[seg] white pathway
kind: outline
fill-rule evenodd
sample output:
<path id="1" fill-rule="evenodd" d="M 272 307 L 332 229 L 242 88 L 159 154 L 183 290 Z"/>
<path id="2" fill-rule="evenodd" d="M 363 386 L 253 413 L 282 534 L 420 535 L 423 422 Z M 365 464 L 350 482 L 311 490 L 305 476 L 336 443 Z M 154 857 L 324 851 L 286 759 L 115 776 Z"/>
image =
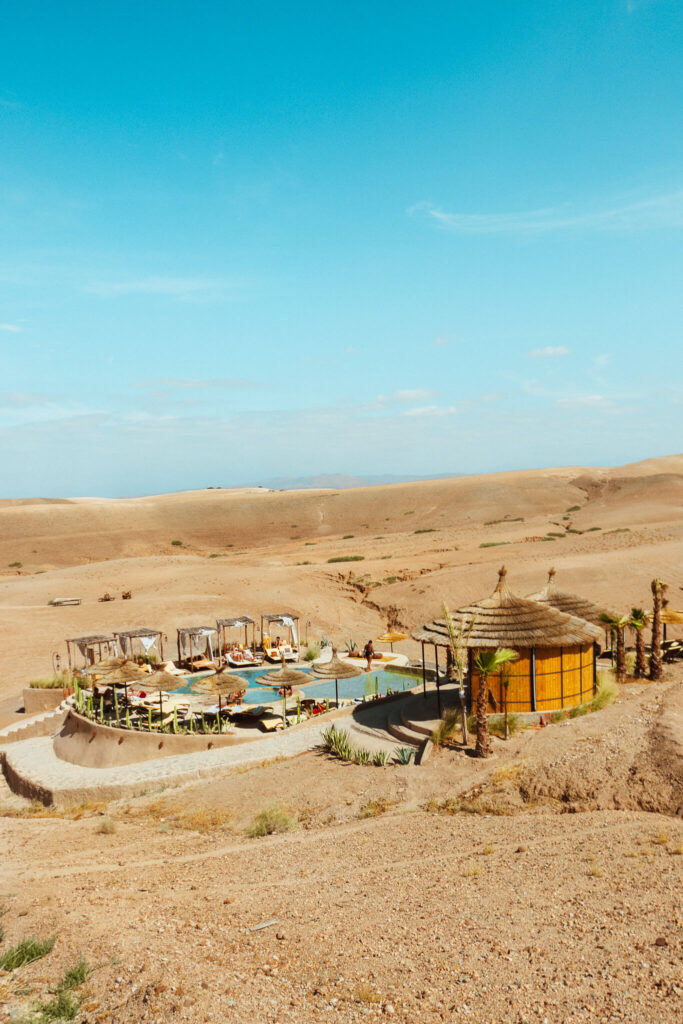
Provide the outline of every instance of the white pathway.
<path id="1" fill-rule="evenodd" d="M 23 795 L 62 805 L 73 805 L 88 799 L 113 799 L 191 780 L 212 777 L 221 771 L 236 765 L 262 762 L 295 755 L 320 745 L 322 731 L 326 724 L 315 722 L 305 727 L 235 746 L 189 754 L 178 755 L 122 766 L 99 769 L 75 765 L 61 760 L 55 755 L 51 737 L 38 737 L 16 742 L 0 749 L 0 755 L 10 787 Z"/>

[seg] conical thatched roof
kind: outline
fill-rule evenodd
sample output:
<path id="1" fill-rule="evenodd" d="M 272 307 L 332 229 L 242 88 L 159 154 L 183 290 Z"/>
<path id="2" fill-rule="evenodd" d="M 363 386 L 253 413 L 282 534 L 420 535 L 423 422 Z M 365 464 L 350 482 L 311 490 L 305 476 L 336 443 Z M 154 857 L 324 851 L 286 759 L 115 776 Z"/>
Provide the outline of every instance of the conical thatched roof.
<path id="1" fill-rule="evenodd" d="M 90 666 L 86 669 L 87 675 L 98 675 L 102 677 L 98 681 L 100 685 L 110 685 L 128 683 L 143 679 L 148 680 L 149 674 L 135 662 L 122 658 L 112 658 L 104 662 Z"/>
<path id="2" fill-rule="evenodd" d="M 606 627 L 601 617 L 604 613 L 610 616 L 617 616 L 616 612 L 609 608 L 597 604 L 584 597 L 559 590 L 555 583 L 555 569 L 551 568 L 548 575 L 548 580 L 544 588 L 537 593 L 529 595 L 528 599 L 551 606 L 566 614 L 579 618 L 598 626 L 604 631 Z"/>
<path id="3" fill-rule="evenodd" d="M 321 679 L 334 679 L 338 680 L 355 677 L 363 674 L 364 670 L 361 668 L 338 658 L 337 649 L 333 647 L 332 658 L 330 661 L 321 664 L 315 665 L 313 671 L 316 678 Z"/>
<path id="4" fill-rule="evenodd" d="M 244 678 L 236 675 L 231 675 L 220 672 L 213 675 L 205 677 L 193 684 L 193 689 L 209 693 L 218 694 L 222 696 L 230 695 L 243 692 L 247 689 L 248 685 Z"/>
<path id="5" fill-rule="evenodd" d="M 271 672 L 267 672 L 262 678 L 263 681 L 268 683 L 268 685 L 275 684 L 279 686 L 291 686 L 303 683 L 310 682 L 310 678 L 308 674 L 296 669 L 291 668 L 287 666 L 284 656 L 282 656 L 282 668 Z"/>
<path id="6" fill-rule="evenodd" d="M 456 629 L 471 630 L 463 639 L 464 645 L 471 648 L 510 648 L 570 646 L 594 642 L 602 639 L 604 631 L 582 619 L 565 614 L 546 604 L 519 597 L 511 593 L 506 582 L 506 571 L 504 567 L 499 571 L 498 584 L 492 596 L 451 614 Z M 442 646 L 450 646 L 446 620 L 435 620 L 413 634 L 414 639 Z"/>
<path id="7" fill-rule="evenodd" d="M 145 691 L 155 691 L 159 692 L 175 690 L 187 684 L 187 677 L 172 675 L 166 672 L 159 670 L 147 676 L 144 680 L 143 687 Z"/>

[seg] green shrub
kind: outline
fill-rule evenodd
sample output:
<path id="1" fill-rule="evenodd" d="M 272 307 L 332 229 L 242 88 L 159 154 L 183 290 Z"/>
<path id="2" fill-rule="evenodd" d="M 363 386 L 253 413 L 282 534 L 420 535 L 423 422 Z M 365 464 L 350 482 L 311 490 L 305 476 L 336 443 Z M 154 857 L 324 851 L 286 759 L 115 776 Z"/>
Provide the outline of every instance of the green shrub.
<path id="1" fill-rule="evenodd" d="M 369 799 L 360 809 L 358 817 L 362 819 L 380 816 L 387 811 L 392 802 L 385 798 Z"/>
<path id="2" fill-rule="evenodd" d="M 423 529 L 418 529 L 414 531 L 414 534 L 424 534 L 438 531 L 434 528 L 421 528 Z"/>
<path id="3" fill-rule="evenodd" d="M 550 537 L 561 537 L 559 538 L 565 537 L 565 531 L 559 532 L 548 531 L 547 536 Z"/>
<path id="4" fill-rule="evenodd" d="M 68 673 L 60 673 L 34 679 L 29 682 L 29 688 L 42 689 L 60 689 L 71 685 L 71 680 Z"/>
<path id="5" fill-rule="evenodd" d="M 171 541 L 172 546 L 182 546 L 183 543 L 182 540 L 176 539 Z"/>
<path id="6" fill-rule="evenodd" d="M 366 765 L 370 763 L 371 757 L 370 751 L 366 749 L 362 748 L 357 748 L 354 753 L 354 759 L 356 764 L 362 765 Z"/>
<path id="7" fill-rule="evenodd" d="M 327 561 L 328 564 L 334 563 L 347 562 L 353 562 L 360 561 L 364 560 L 365 556 L 359 555 L 348 555 L 344 556 L 339 556 L 328 558 Z"/>
<path id="8" fill-rule="evenodd" d="M 372 761 L 373 765 L 378 766 L 386 766 L 389 758 L 388 752 L 384 750 L 377 750 L 373 752 Z"/>
<path id="9" fill-rule="evenodd" d="M 324 747 L 333 755 L 344 761 L 354 761 L 355 750 L 350 741 L 349 735 L 347 730 L 337 728 L 333 724 L 323 731 L 322 738 Z"/>
<path id="10" fill-rule="evenodd" d="M 558 723 L 567 719 L 567 711 L 562 709 L 557 709 L 552 714 L 552 719 L 553 723 Z"/>
<path id="11" fill-rule="evenodd" d="M 569 527 L 566 532 L 569 534 L 582 535 L 584 531 L 575 528 Z"/>
<path id="12" fill-rule="evenodd" d="M 345 534 L 342 539 L 346 540 L 347 539 L 353 539 L 355 535 L 349 534 Z"/>
<path id="13" fill-rule="evenodd" d="M 397 763 L 401 765 L 406 765 L 410 764 L 413 755 L 415 751 L 412 747 L 406 746 L 401 747 L 397 747 L 394 752 L 394 757 Z"/>
<path id="14" fill-rule="evenodd" d="M 23 940 L 0 956 L 0 970 L 11 971 L 31 963 L 42 958 L 51 952 L 55 942 L 54 937 L 43 941 L 32 938 Z"/>
<path id="15" fill-rule="evenodd" d="M 590 708 L 590 704 L 579 704 L 581 705 L 574 706 L 569 709 L 569 716 L 573 719 L 588 714 Z"/>
<path id="16" fill-rule="evenodd" d="M 432 742 L 437 746 L 447 745 L 453 738 L 455 734 L 461 732 L 461 718 L 460 713 L 457 709 L 451 708 L 445 710 L 437 727 L 432 734 Z"/>
<path id="17" fill-rule="evenodd" d="M 21 568 L 23 564 L 19 561 L 14 561 L 16 562 L 9 563 L 8 567 L 15 568 Z"/>
<path id="18" fill-rule="evenodd" d="M 305 653 L 304 658 L 305 662 L 311 662 L 318 658 L 320 654 L 320 649 L 319 645 L 315 643 L 308 646 Z"/>
<path id="19" fill-rule="evenodd" d="M 582 507 L 578 505 L 574 505 L 572 506 L 565 511 L 568 513 L 579 511 Z"/>
<path id="20" fill-rule="evenodd" d="M 504 737 L 505 733 L 504 714 L 489 716 L 488 722 L 489 724 L 489 732 L 493 735 Z M 510 712 L 508 715 L 508 725 L 511 736 L 521 728 L 521 721 L 519 717 L 516 713 Z"/>
<path id="21" fill-rule="evenodd" d="M 590 704 L 590 709 L 593 711 L 601 710 L 610 704 L 614 702 L 619 693 L 619 687 L 614 677 L 610 673 L 601 672 L 598 678 L 598 689 Z"/>
<path id="22" fill-rule="evenodd" d="M 600 531 L 603 529 L 602 528 L 598 526 L 595 526 L 588 528 L 583 532 L 591 532 Z"/>
<path id="23" fill-rule="evenodd" d="M 488 542 L 480 543 L 479 548 L 487 548 L 506 545 L 510 543 L 509 541 L 504 541 L 502 542 Z"/>
<path id="24" fill-rule="evenodd" d="M 294 831 L 300 827 L 297 819 L 291 816 L 280 804 L 274 803 L 263 809 L 254 819 L 253 824 L 246 829 L 246 835 L 253 838 Z"/>
<path id="25" fill-rule="evenodd" d="M 484 522 L 484 526 L 497 525 L 503 523 L 525 522 L 524 517 L 518 517 L 510 518 L 506 517 L 506 518 L 489 521 Z"/>
<path id="26" fill-rule="evenodd" d="M 80 1008 L 81 1000 L 72 994 L 73 990 L 84 984 L 90 971 L 85 960 L 81 959 L 75 966 L 66 972 L 62 980 L 57 987 L 54 997 L 47 1002 L 39 1001 L 35 1006 L 31 1020 L 32 1024 L 49 1024 L 74 1020 Z"/>

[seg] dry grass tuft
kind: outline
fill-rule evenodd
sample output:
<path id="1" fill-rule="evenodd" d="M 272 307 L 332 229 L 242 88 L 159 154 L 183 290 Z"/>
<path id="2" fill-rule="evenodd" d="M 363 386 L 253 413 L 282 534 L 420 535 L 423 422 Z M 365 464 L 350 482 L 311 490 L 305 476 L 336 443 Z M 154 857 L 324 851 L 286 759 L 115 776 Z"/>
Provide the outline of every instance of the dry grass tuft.
<path id="1" fill-rule="evenodd" d="M 190 831 L 206 834 L 222 829 L 232 827 L 232 811 L 215 808 L 200 807 L 192 811 L 176 815 L 172 821 L 173 826 Z"/>
<path id="2" fill-rule="evenodd" d="M 368 982 L 359 982 L 356 986 L 353 992 L 353 997 L 356 1002 L 367 1004 L 379 1004 L 381 1001 L 381 996 L 373 986 Z"/>
<path id="3" fill-rule="evenodd" d="M 463 877 L 477 877 L 480 873 L 480 868 L 478 864 L 474 863 L 470 863 L 463 868 Z"/>
<path id="4" fill-rule="evenodd" d="M 652 842 L 657 845 L 667 845 L 670 840 L 670 835 L 667 829 L 662 829 L 652 838 Z"/>
<path id="5" fill-rule="evenodd" d="M 263 837 L 268 835 L 289 832 L 299 829 L 300 825 L 297 819 L 290 815 L 285 808 L 278 804 L 271 804 L 260 812 L 249 827 L 245 830 L 245 834 L 252 838 Z"/>
<path id="6" fill-rule="evenodd" d="M 96 834 L 111 835 L 115 833 L 117 828 L 116 822 L 111 817 L 103 817 L 95 830 Z"/>
<path id="7" fill-rule="evenodd" d="M 379 797 L 367 801 L 360 809 L 358 817 L 362 819 L 376 817 L 385 813 L 392 806 L 394 802 L 385 797 Z"/>
<path id="8" fill-rule="evenodd" d="M 434 797 L 428 800 L 423 809 L 430 813 L 436 813 L 452 815 L 463 813 L 486 815 L 506 816 L 514 813 L 511 809 L 495 804 L 480 797 L 466 797 L 438 799 Z"/>
<path id="9" fill-rule="evenodd" d="M 495 846 L 492 844 L 488 844 L 490 845 L 485 846 L 482 851 L 484 855 L 490 855 L 494 853 L 495 851 Z"/>
<path id="10" fill-rule="evenodd" d="M 600 878 L 604 877 L 605 873 L 603 869 L 598 866 L 594 866 L 589 873 L 592 877 Z"/>

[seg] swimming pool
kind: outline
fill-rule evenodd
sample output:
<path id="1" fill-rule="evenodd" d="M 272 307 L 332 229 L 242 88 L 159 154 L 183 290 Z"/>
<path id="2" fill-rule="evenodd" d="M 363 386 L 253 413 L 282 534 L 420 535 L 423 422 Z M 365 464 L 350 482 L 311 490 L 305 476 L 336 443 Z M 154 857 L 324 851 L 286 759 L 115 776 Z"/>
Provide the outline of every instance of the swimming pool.
<path id="1" fill-rule="evenodd" d="M 418 679 L 411 676 L 404 676 L 397 672 L 386 672 L 382 668 L 353 678 L 340 680 L 338 684 L 339 699 L 356 699 L 376 694 L 384 696 L 389 689 L 393 692 L 408 690 L 418 684 Z M 247 687 L 243 700 L 243 704 L 253 705 L 282 700 L 277 692 L 278 684 L 267 685 L 267 677 L 274 669 L 255 668 L 236 671 L 230 674 L 242 677 Z M 298 688 L 303 696 L 322 701 L 335 699 L 335 680 L 317 680 L 311 675 L 311 683 L 304 683 Z M 174 693 L 196 693 L 191 685 L 206 674 L 188 676 L 187 685 Z M 311 667 L 296 665 L 297 669 L 307 674 L 311 673 Z"/>

